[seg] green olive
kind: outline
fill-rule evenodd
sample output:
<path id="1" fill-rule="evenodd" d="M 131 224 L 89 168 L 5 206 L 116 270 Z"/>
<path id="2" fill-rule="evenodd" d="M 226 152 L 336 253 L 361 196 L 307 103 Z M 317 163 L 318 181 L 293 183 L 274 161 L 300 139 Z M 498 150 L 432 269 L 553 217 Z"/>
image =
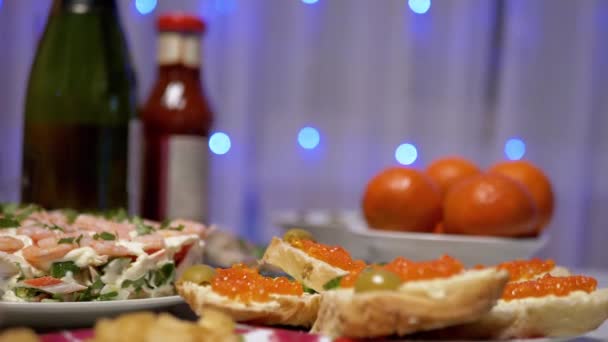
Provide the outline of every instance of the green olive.
<path id="1" fill-rule="evenodd" d="M 314 240 L 312 234 L 309 232 L 305 230 L 297 228 L 296 228 L 288 230 L 285 234 L 284 233 L 283 240 L 289 242 L 295 240 Z"/>
<path id="2" fill-rule="evenodd" d="M 200 264 L 198 265 L 194 265 L 187 268 L 181 276 L 180 281 L 184 282 L 186 281 L 195 283 L 200 285 L 205 284 L 209 284 L 215 275 L 216 271 L 211 267 L 207 265 Z"/>
<path id="3" fill-rule="evenodd" d="M 368 269 L 363 271 L 356 280 L 354 288 L 355 292 L 362 292 L 382 290 L 396 290 L 401 284 L 401 280 L 399 276 L 392 272 L 379 268 L 374 269 Z"/>

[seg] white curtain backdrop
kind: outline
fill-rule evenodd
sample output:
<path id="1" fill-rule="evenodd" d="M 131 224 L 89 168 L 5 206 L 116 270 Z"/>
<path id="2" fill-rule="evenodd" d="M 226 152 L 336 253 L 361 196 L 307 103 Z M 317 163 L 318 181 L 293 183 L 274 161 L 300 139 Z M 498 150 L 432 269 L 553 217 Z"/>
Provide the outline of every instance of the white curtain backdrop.
<path id="1" fill-rule="evenodd" d="M 485 167 L 503 158 L 503 145 L 508 138 L 518 136 L 527 142 L 527 157 L 545 169 L 554 183 L 557 197 L 556 215 L 549 231 L 551 240 L 543 254 L 570 266 L 608 267 L 607 230 L 608 180 L 603 176 L 608 164 L 608 136 L 602 133 L 608 126 L 608 2 L 600 0 L 434 0 L 428 13 L 419 16 L 410 11 L 405 0 L 321 0 L 309 6 L 298 0 L 160 0 L 155 11 L 145 16 L 138 13 L 132 0 L 118 0 L 138 75 L 140 102 L 145 98 L 155 77 L 155 15 L 172 10 L 191 11 L 207 18 L 209 25 L 203 50 L 205 84 L 217 114 L 216 130 L 225 131 L 232 139 L 232 149 L 224 156 L 214 156 L 211 193 L 213 221 L 260 241 L 277 231 L 270 221 L 273 212 L 288 209 L 357 209 L 366 180 L 380 169 L 395 163 L 394 149 L 404 141 L 416 144 L 420 156 L 415 165 L 422 167 L 432 159 L 448 154 L 461 154 Z M 20 170 L 22 103 L 30 63 L 49 8 L 49 0 L 5 0 L 0 10 L 0 200 L 16 200 Z M 319 148 L 305 151 L 295 141 L 300 127 L 314 126 L 322 133 Z"/>

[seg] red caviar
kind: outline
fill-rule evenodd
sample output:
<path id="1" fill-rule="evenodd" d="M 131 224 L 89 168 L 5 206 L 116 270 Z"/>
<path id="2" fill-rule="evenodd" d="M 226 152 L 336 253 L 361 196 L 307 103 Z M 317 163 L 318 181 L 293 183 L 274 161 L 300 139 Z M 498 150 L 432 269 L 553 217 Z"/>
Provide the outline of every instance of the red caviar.
<path id="1" fill-rule="evenodd" d="M 383 267 L 387 270 L 391 271 L 399 275 L 403 281 L 426 280 L 448 277 L 456 274 L 462 272 L 464 268 L 461 262 L 450 256 L 444 255 L 438 259 L 418 262 L 409 260 L 402 257 L 398 257 L 388 264 Z"/>
<path id="2" fill-rule="evenodd" d="M 502 298 L 507 301 L 517 299 L 532 297 L 543 297 L 549 295 L 562 296 L 566 296 L 572 292 L 577 291 L 583 291 L 589 293 L 595 290 L 597 286 L 597 282 L 594 278 L 583 276 L 577 276 L 555 277 L 548 274 L 539 279 L 519 282 L 511 282 L 507 284 L 504 290 Z"/>
<path id="3" fill-rule="evenodd" d="M 439 278 L 449 277 L 463 271 L 464 267 L 458 260 L 450 256 L 445 255 L 438 259 L 427 261 L 414 261 L 406 259 L 402 257 L 398 257 L 389 263 L 381 267 L 400 276 L 403 281 L 429 280 Z M 353 286 L 361 271 L 353 272 L 341 279 L 340 287 L 351 287 Z"/>
<path id="4" fill-rule="evenodd" d="M 360 260 L 353 260 L 350 254 L 343 248 L 339 246 L 330 246 L 305 239 L 298 239 L 290 241 L 292 246 L 302 250 L 311 256 L 338 268 L 348 271 L 360 271 L 366 267 L 365 263 Z"/>
<path id="5" fill-rule="evenodd" d="M 224 296 L 244 302 L 261 302 L 268 301 L 271 294 L 282 295 L 294 295 L 298 296 L 303 294 L 303 289 L 301 284 L 284 277 L 271 278 L 260 275 L 257 269 L 247 267 L 243 265 L 235 265 L 231 268 L 225 269 L 217 269 L 216 273 L 211 282 L 212 289 L 217 293 Z"/>
<path id="6" fill-rule="evenodd" d="M 497 269 L 503 269 L 509 272 L 510 277 L 510 281 L 528 280 L 540 275 L 550 272 L 551 270 L 555 268 L 555 262 L 552 260 L 543 260 L 536 258 L 528 260 L 517 260 L 501 263 L 496 266 Z M 483 266 L 479 266 L 476 268 L 483 268 Z"/>
<path id="7" fill-rule="evenodd" d="M 341 278 L 339 286 L 343 288 L 347 288 L 354 287 L 354 285 L 362 270 L 357 270 L 359 271 L 353 271 Z M 372 266 L 375 267 L 377 266 Z"/>

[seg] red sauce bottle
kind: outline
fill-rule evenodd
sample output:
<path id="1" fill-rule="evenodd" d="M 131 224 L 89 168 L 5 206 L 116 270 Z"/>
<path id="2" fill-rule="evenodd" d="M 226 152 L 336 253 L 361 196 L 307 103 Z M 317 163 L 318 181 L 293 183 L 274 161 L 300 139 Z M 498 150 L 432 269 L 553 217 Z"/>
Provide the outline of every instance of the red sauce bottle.
<path id="1" fill-rule="evenodd" d="M 141 114 L 144 139 L 144 152 L 142 202 L 143 217 L 158 220 L 177 218 L 193 219 L 203 222 L 207 222 L 208 158 L 208 138 L 213 119 L 213 114 L 206 99 L 201 83 L 200 60 L 200 45 L 201 37 L 205 30 L 205 23 L 197 17 L 181 14 L 169 14 L 158 17 L 158 78 L 146 103 Z"/>

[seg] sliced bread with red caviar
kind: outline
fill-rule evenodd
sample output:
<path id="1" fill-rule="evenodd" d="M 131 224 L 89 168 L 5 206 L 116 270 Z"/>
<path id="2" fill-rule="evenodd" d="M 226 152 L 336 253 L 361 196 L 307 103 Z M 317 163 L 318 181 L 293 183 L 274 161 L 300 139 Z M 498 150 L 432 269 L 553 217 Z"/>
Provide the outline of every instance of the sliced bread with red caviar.
<path id="1" fill-rule="evenodd" d="M 299 326 L 309 328 L 316 319 L 320 298 L 319 294 L 310 294 L 303 291 L 302 285 L 284 277 L 272 278 L 260 275 L 257 270 L 238 265 L 228 269 L 217 269 L 212 276 L 204 281 L 196 277 L 190 279 L 186 276 L 176 283 L 177 290 L 194 312 L 200 315 L 205 309 L 210 308 L 224 312 L 237 322 L 245 322 L 254 324 Z"/>
<path id="2" fill-rule="evenodd" d="M 488 312 L 500 297 L 509 277 L 507 271 L 493 268 L 466 271 L 459 261 L 446 255 L 436 260 L 419 262 L 398 258 L 385 265 L 372 265 L 366 270 L 365 263 L 352 259 L 346 250 L 337 246 L 327 246 L 306 238 L 283 240 L 275 237 L 267 249 L 262 261 L 277 267 L 307 286 L 322 293 L 318 317 L 311 331 L 334 337 L 376 337 L 392 335 L 402 335 L 474 321 Z"/>
<path id="3" fill-rule="evenodd" d="M 507 271 L 490 268 L 489 269 L 465 271 L 451 276 L 426 280 L 405 281 L 396 290 L 377 290 L 358 292 L 357 284 L 354 288 L 341 288 L 323 293 L 317 318 L 311 332 L 334 337 L 341 337 L 363 338 L 410 334 L 421 331 L 436 329 L 477 320 L 489 312 L 501 295 L 508 278 Z"/>
<path id="4" fill-rule="evenodd" d="M 276 237 L 274 237 L 266 250 L 261 262 L 272 265 L 281 269 L 292 277 L 306 286 L 318 292 L 323 292 L 325 284 L 338 277 L 347 275 L 352 271 L 360 271 L 366 266 L 364 262 L 359 260 L 353 260 L 348 252 L 340 246 L 329 246 L 317 243 L 309 239 L 293 239 L 288 242 Z"/>
<path id="5" fill-rule="evenodd" d="M 570 274 L 569 270 L 565 267 L 557 266 L 554 261 L 550 259 L 544 260 L 537 258 L 530 259 L 519 259 L 501 263 L 492 267 L 505 270 L 509 272 L 509 282 L 514 282 L 532 280 L 540 278 L 547 274 L 557 277 L 560 276 L 569 276 Z M 480 265 L 475 268 L 480 269 L 486 268 L 485 266 Z"/>
<path id="6" fill-rule="evenodd" d="M 510 282 L 505 289 L 503 297 L 492 310 L 477 321 L 466 324 L 454 326 L 424 334 L 424 338 L 461 339 L 502 339 L 544 337 L 571 337 L 583 334 L 596 329 L 608 318 L 608 289 L 595 290 L 596 283 L 593 278 L 578 276 L 555 277 L 548 274 L 533 280 Z"/>

